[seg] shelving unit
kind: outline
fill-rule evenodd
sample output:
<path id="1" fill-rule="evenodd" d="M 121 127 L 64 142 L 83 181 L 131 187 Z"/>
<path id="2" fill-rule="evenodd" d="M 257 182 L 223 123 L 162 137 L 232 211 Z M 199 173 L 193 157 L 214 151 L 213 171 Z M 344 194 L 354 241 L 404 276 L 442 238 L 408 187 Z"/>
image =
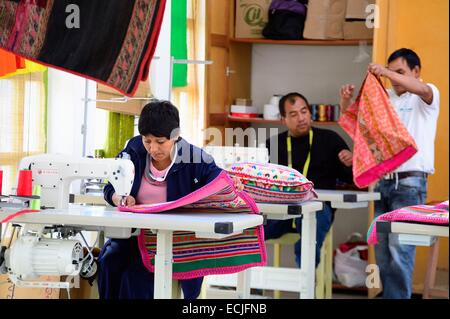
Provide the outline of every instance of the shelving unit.
<path id="1" fill-rule="evenodd" d="M 317 45 L 328 46 L 350 46 L 359 45 L 360 43 L 364 43 L 368 45 L 372 45 L 372 40 L 307 40 L 309 39 L 301 40 L 274 40 L 262 38 L 231 38 L 229 39 L 231 42 L 246 43 L 264 44 L 287 45 L 312 45 L 319 46 Z"/>
<path id="2" fill-rule="evenodd" d="M 261 118 L 242 118 L 229 115 L 228 116 L 227 118 L 229 122 L 239 122 L 248 123 L 263 124 L 267 124 L 282 125 L 282 121 L 280 120 L 268 120 Z M 314 121 L 315 126 L 316 125 L 336 125 L 339 123 L 331 121 L 324 122 Z"/>

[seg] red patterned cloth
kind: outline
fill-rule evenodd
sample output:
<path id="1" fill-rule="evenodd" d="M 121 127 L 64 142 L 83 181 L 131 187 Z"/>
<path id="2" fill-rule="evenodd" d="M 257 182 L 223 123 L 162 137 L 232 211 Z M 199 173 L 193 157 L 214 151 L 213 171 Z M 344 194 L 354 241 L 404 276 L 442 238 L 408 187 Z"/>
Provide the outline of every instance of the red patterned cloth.
<path id="1" fill-rule="evenodd" d="M 358 187 L 363 188 L 377 181 L 384 175 L 393 171 L 413 156 L 417 151 L 417 147 L 415 142 L 401 121 L 391 103 L 387 93 L 380 81 L 373 74 L 368 73 L 363 83 L 356 101 L 343 113 L 339 121 L 340 126 L 350 135 L 354 142 L 353 168 L 354 182 Z"/>

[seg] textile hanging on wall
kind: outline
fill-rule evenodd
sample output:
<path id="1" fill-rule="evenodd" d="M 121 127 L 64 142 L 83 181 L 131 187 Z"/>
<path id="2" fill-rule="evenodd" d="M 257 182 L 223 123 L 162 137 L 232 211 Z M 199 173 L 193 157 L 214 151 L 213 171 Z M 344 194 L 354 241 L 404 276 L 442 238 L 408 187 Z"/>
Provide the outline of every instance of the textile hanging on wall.
<path id="1" fill-rule="evenodd" d="M 417 205 L 401 208 L 381 215 L 374 220 L 371 225 L 368 232 L 368 244 L 377 244 L 378 242 L 376 224 L 379 221 L 413 222 L 426 224 L 449 225 L 449 202 L 448 200 L 437 205 Z"/>
<path id="2" fill-rule="evenodd" d="M 215 274 L 223 274 L 239 272 L 250 267 L 266 265 L 266 253 L 264 241 L 263 225 L 245 230 L 243 233 L 222 239 L 214 239 L 196 238 L 194 232 L 180 231 L 175 231 L 173 235 L 173 279 L 186 279 Z M 152 213 L 165 212 L 175 209 L 179 212 L 185 210 L 189 212 L 214 213 L 247 213 L 254 214 L 259 212 L 255 202 L 244 192 L 235 191 L 234 183 L 225 171 L 222 171 L 213 181 L 196 191 L 178 200 L 159 204 L 139 205 L 128 207 L 118 207 L 120 211 L 139 213 Z M 156 249 L 156 235 L 148 230 L 142 230 L 138 240 L 141 256 L 144 264 L 150 272 L 154 272 L 154 268 Z"/>
<path id="3" fill-rule="evenodd" d="M 105 84 L 128 96 L 133 96 L 140 81 L 147 79 L 151 60 L 155 49 L 161 26 L 166 0 L 98 0 L 94 1 L 72 0 L 2 0 L 0 4 L 0 47 L 25 58 Z"/>
<path id="4" fill-rule="evenodd" d="M 353 170 L 354 182 L 358 187 L 363 188 L 377 181 L 384 175 L 393 171 L 413 156 L 417 151 L 417 147 L 415 142 L 398 116 L 393 106 L 385 89 L 377 77 L 368 72 L 355 101 L 341 116 L 339 123 L 354 141 L 353 162 Z"/>

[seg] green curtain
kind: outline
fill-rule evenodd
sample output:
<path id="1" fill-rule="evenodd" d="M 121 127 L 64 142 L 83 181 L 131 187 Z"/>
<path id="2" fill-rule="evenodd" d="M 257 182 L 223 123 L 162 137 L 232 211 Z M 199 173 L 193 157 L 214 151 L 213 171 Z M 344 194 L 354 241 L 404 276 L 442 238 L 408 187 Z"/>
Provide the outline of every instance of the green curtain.
<path id="1" fill-rule="evenodd" d="M 171 19 L 171 55 L 176 59 L 187 59 L 187 0 L 172 0 Z M 172 87 L 182 87 L 187 86 L 187 64 L 174 64 Z"/>
<path id="2" fill-rule="evenodd" d="M 126 115 L 112 112 L 109 112 L 108 123 L 107 136 L 105 146 L 105 158 L 112 158 L 116 157 L 119 152 L 124 148 L 126 141 L 133 137 L 134 133 L 134 116 L 130 115 Z"/>

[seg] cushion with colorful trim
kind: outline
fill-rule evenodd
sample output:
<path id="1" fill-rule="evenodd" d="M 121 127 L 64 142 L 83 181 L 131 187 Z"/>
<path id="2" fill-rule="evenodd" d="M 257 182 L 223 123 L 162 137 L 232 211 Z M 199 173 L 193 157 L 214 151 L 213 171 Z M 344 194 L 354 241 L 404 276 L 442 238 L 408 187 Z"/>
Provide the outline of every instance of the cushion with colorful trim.
<path id="1" fill-rule="evenodd" d="M 256 202 L 279 202 L 288 203 L 306 201 L 317 197 L 313 187 L 313 183 L 296 170 L 285 166 L 267 163 L 263 164 L 257 163 L 251 163 L 240 163 L 233 165 L 227 170 L 230 175 L 238 177 L 244 185 L 244 189 Z"/>

